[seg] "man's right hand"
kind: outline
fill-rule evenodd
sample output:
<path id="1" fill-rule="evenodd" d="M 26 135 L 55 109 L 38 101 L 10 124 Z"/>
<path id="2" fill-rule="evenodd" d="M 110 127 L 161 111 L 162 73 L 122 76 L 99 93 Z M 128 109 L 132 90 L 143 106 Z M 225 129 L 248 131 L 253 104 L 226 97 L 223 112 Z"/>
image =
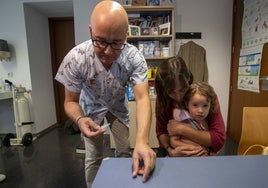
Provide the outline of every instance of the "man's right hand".
<path id="1" fill-rule="evenodd" d="M 98 136 L 102 134 L 106 131 L 105 128 L 103 128 L 99 125 L 95 123 L 92 119 L 87 117 L 84 117 L 80 119 L 78 123 L 78 126 L 80 130 L 83 135 L 89 138 L 91 137 L 95 137 Z"/>

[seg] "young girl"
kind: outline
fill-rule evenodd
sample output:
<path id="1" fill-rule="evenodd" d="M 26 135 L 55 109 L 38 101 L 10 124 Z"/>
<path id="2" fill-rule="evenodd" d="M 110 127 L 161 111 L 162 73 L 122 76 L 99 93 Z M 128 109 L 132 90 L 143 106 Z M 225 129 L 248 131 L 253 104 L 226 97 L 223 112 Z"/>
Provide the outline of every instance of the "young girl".
<path id="1" fill-rule="evenodd" d="M 216 94 L 213 88 L 208 83 L 204 82 L 195 82 L 190 85 L 189 89 L 185 95 L 184 98 L 185 107 L 187 110 L 175 108 L 173 111 L 173 117 L 175 120 L 187 123 L 192 127 L 197 130 L 206 130 L 206 117 L 210 114 L 214 113 L 215 111 L 215 106 Z M 177 148 L 175 147 L 180 146 L 181 142 L 187 143 L 190 144 L 197 145 L 196 143 L 189 139 L 188 138 L 175 135 L 170 137 L 170 144 L 172 148 Z"/>
<path id="2" fill-rule="evenodd" d="M 192 82 L 193 78 L 185 63 L 181 57 L 175 56 L 160 64 L 158 68 L 155 80 L 155 87 L 157 96 L 156 101 L 156 132 L 160 147 L 159 150 L 165 150 L 168 155 L 172 157 L 185 156 L 203 156 L 209 154 L 208 149 L 213 152 L 218 152 L 224 144 L 226 138 L 225 127 L 217 97 L 213 102 L 215 103 L 215 111 L 206 117 L 208 128 L 207 130 L 197 130 L 191 127 L 186 123 L 174 120 L 173 115 L 173 109 L 176 108 L 183 109 L 183 99 Z M 198 144 L 198 145 L 183 143 L 173 149 L 170 144 L 170 136 L 177 136 L 175 135 L 188 138 Z"/>

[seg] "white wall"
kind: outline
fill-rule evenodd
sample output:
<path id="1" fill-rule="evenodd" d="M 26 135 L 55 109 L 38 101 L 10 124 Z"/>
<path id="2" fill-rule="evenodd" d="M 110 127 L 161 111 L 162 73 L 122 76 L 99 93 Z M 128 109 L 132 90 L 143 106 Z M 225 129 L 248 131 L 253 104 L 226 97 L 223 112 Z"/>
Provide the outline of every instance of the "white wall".
<path id="1" fill-rule="evenodd" d="M 28 89 L 32 89 L 32 97 L 34 112 L 35 127 L 34 132 L 37 133 L 56 123 L 56 118 L 53 89 L 50 56 L 47 17 L 43 14 L 27 6 L 23 7 L 23 2 L 41 2 L 45 1 L 52 2 L 62 0 L 0 0 L 0 23 L 1 27 L 0 32 L 0 38 L 8 41 L 12 54 L 12 58 L 10 62 L 0 62 L 0 77 L 7 78 L 8 72 L 13 72 L 13 77 L 8 79 L 17 85 L 21 84 Z M 219 97 L 225 122 L 227 118 L 229 91 L 229 85 L 231 52 L 232 0 L 227 0 L 223 1 L 219 0 L 176 0 L 175 3 L 175 32 L 191 32 L 193 31 L 202 32 L 202 39 L 195 41 L 206 49 L 209 74 L 209 82 L 215 89 Z M 88 27 L 90 14 L 98 0 L 73 0 L 74 4 L 75 36 L 76 44 L 89 39 Z M 12 103 L 9 101 L 0 101 L 0 134 L 14 131 L 14 118 L 12 112 Z M 176 52 L 181 42 L 182 41 L 176 41 Z"/>
<path id="2" fill-rule="evenodd" d="M 1 0 L 0 5 L 0 23 L 1 27 L 0 32 L 0 38 L 8 41 L 11 51 L 12 58 L 10 62 L 0 62 L 0 73 L 1 77 L 6 78 L 8 72 L 13 72 L 13 77 L 8 79 L 17 85 L 21 84 L 31 90 L 31 83 L 28 52 L 26 36 L 24 15 L 23 4 L 18 1 Z M 1 108 L 0 115 L 0 133 L 13 132 L 15 131 L 14 122 L 14 118 L 11 101 L 8 102 L 9 105 L 3 105 L 3 102 L 0 101 Z M 9 113 L 7 115 L 4 110 L 8 109 Z"/>
<path id="3" fill-rule="evenodd" d="M 0 38 L 7 40 L 11 49 L 12 57 L 10 62 L 0 62 L 0 77 L 11 80 L 16 86 L 22 85 L 28 89 L 32 90 L 31 95 L 33 114 L 33 121 L 35 122 L 32 133 L 37 133 L 47 128 L 56 123 L 56 117 L 54 97 L 53 86 L 52 79 L 53 79 L 51 67 L 50 49 L 47 17 L 23 4 L 26 2 L 33 2 L 29 0 L 16 0 L 12 1 L 6 0 L 1 0 L 0 5 L 0 16 L 5 19 L 0 19 L 0 23 L 1 27 L 0 32 Z M 0 101 L 1 108 L 0 109 L 0 134 L 12 132 L 15 133 L 13 108 L 11 98 L 10 100 Z M 13 72 L 13 77 L 7 77 L 8 72 Z M 38 0 L 33 1 L 37 2 Z"/>
<path id="4" fill-rule="evenodd" d="M 0 73 L 1 77 L 7 77 L 7 73 L 13 71 L 13 78 L 8 78 L 11 80 L 16 82 L 16 84 L 24 84 L 27 88 L 31 87 L 31 83 L 29 66 L 29 62 L 27 44 L 24 15 L 23 4 L 16 1 L 1 0 L 0 5 L 0 18 L 1 16 L 0 23 L 1 27 L 0 32 L 0 38 L 8 41 L 11 51 L 12 58 L 10 62 L 0 62 Z"/>
<path id="5" fill-rule="evenodd" d="M 73 6 L 74 10 L 75 37 L 75 43 L 78 44 L 90 38 L 89 31 L 88 27 L 90 22 L 90 14 L 95 6 L 99 1 L 95 0 L 73 0 L 74 4 Z"/>
<path id="6" fill-rule="evenodd" d="M 209 76 L 209 82 L 214 88 L 218 96 L 220 102 L 222 113 L 226 124 L 227 121 L 229 93 L 230 77 L 231 53 L 232 23 L 232 13 L 233 1 L 231 0 L 183 0 L 176 0 L 175 23 L 175 32 L 202 32 L 202 39 L 192 40 L 206 49 L 206 53 Z M 176 40 L 176 52 L 178 52 L 180 45 L 188 41 L 189 40 Z"/>
<path id="7" fill-rule="evenodd" d="M 48 20 L 46 16 L 38 12 L 30 7 L 26 5 L 24 7 L 25 13 L 27 40 L 28 52 L 30 63 L 30 70 L 32 90 L 33 112 L 33 116 L 35 124 L 33 132 L 39 132 L 56 123 L 56 115 L 53 84 L 53 80 L 51 60 L 49 35 Z"/>

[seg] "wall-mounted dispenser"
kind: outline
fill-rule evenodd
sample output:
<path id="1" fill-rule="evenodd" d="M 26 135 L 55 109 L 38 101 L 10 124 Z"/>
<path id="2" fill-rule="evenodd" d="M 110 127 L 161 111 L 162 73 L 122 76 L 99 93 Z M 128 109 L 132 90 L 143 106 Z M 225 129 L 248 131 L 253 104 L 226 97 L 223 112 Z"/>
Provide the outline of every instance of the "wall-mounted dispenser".
<path id="1" fill-rule="evenodd" d="M 0 39 L 0 61 L 7 60 L 5 61 L 9 61 L 11 57 L 11 55 L 8 44 L 6 40 Z"/>

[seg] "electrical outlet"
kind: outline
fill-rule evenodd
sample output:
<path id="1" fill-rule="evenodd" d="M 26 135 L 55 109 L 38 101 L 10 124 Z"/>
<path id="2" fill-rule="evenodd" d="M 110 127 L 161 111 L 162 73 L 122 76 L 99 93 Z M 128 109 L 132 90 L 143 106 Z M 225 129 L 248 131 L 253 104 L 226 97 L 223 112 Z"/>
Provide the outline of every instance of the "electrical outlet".
<path id="1" fill-rule="evenodd" d="M 268 146 L 264 148 L 262 152 L 262 155 L 268 155 Z"/>

